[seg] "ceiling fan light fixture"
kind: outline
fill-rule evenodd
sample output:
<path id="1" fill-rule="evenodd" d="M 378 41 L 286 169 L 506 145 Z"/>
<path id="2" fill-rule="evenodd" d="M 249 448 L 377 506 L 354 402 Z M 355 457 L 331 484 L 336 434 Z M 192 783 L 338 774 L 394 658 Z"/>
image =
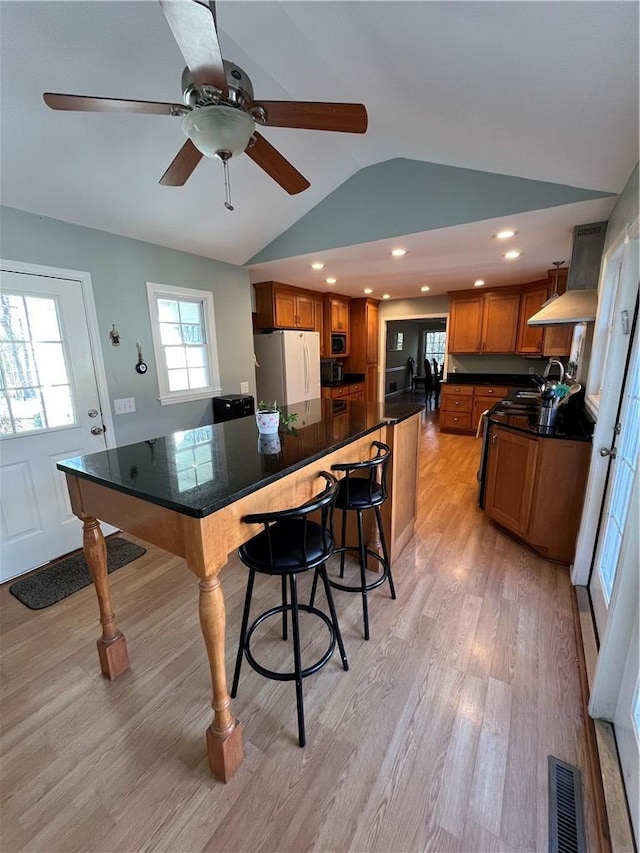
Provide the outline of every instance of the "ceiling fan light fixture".
<path id="1" fill-rule="evenodd" d="M 244 152 L 255 129 L 254 121 L 247 113 L 240 109 L 223 105 L 212 105 L 193 110 L 182 119 L 182 130 L 200 152 L 211 159 L 223 152 L 228 152 L 230 156 L 236 156 Z"/>

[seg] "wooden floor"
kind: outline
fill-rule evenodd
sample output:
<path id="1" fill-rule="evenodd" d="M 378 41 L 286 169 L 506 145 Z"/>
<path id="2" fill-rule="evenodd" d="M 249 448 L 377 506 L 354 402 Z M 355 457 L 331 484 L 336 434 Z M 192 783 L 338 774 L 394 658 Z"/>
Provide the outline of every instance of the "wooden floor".
<path id="1" fill-rule="evenodd" d="M 420 466 L 419 521 L 416 535 L 393 567 L 398 599 L 391 601 L 386 585 L 370 594 L 371 641 L 362 640 L 360 596 L 335 592 L 350 668 L 345 674 L 336 655 L 322 671 L 305 681 L 307 747 L 298 748 L 293 684 L 265 680 L 245 665 L 233 709 L 244 724 L 246 762 L 227 786 L 209 776 L 203 734 L 211 719 L 209 673 L 197 616 L 197 584 L 181 560 L 152 547 L 141 558 L 111 576 L 114 605 L 129 646 L 133 670 L 111 684 L 100 676 L 96 651 L 97 607 L 92 586 L 42 612 L 27 611 L 4 588 L 0 589 L 2 722 L 1 756 L 2 798 L 0 849 L 4 851 L 420 851 L 547 851 L 547 755 L 552 754 L 582 769 L 590 850 L 597 850 L 584 732 L 568 570 L 538 557 L 497 530 L 476 507 L 477 439 L 438 433 L 436 412 L 425 413 Z M 227 606 L 228 673 L 232 674 L 246 573 L 235 556 L 222 574 Z M 263 636 L 267 666 L 285 660 L 285 646 L 267 626 Z M 257 588 L 263 603 L 280 592 L 266 582 Z M 307 626 L 311 647 L 324 639 Z"/>

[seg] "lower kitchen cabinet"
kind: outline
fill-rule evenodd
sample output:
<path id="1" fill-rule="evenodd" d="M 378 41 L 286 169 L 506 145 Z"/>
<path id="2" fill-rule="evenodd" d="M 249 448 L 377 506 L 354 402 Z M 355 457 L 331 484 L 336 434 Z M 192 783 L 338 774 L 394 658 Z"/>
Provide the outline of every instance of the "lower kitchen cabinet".
<path id="1" fill-rule="evenodd" d="M 439 427 L 443 431 L 466 433 L 474 433 L 478 425 L 480 415 L 508 393 L 508 386 L 468 385 L 447 382 L 441 385 Z"/>
<path id="2" fill-rule="evenodd" d="M 321 397 L 337 400 L 364 400 L 364 386 L 362 382 L 359 383 L 347 384 L 335 387 L 325 386 L 321 387 Z"/>
<path id="3" fill-rule="evenodd" d="M 491 423 L 490 431 L 485 508 L 487 515 L 495 522 L 519 537 L 544 557 L 569 565 L 573 559 L 587 476 L 591 447 L 589 442 L 532 436 Z"/>

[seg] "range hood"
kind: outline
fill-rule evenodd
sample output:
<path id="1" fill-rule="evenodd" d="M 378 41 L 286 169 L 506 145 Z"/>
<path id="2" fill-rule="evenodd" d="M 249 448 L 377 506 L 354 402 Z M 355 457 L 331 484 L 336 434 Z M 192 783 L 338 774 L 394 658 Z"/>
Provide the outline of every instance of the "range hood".
<path id="1" fill-rule="evenodd" d="M 607 221 L 575 226 L 572 254 L 566 292 L 553 299 L 527 321 L 529 326 L 539 326 L 573 324 L 581 322 L 591 322 L 595 320 L 597 305 L 597 290 L 602 254 L 606 232 Z"/>

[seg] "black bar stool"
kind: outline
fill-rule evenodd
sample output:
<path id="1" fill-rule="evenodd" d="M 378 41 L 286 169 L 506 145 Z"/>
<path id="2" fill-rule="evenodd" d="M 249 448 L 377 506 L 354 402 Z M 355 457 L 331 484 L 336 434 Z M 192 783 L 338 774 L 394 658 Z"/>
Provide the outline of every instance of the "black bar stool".
<path id="1" fill-rule="evenodd" d="M 340 553 L 340 577 L 344 578 L 344 556 L 347 551 L 357 551 L 359 555 L 360 585 L 346 585 L 329 578 L 330 587 L 345 591 L 362 593 L 364 636 L 367 641 L 370 635 L 369 628 L 367 592 L 381 586 L 388 578 L 392 600 L 396 598 L 389 556 L 381 518 L 380 507 L 388 497 L 386 483 L 387 469 L 391 456 L 391 449 L 385 444 L 376 441 L 371 444 L 377 451 L 373 458 L 360 462 L 336 464 L 331 470 L 344 472 L 345 476 L 339 483 L 339 489 L 334 507 L 343 510 L 341 547 L 335 548 L 334 553 Z M 383 557 L 365 546 L 363 519 L 364 510 L 374 509 L 383 553 Z M 355 511 L 357 515 L 358 533 L 358 546 L 345 546 L 347 512 Z M 382 573 L 374 580 L 368 583 L 366 576 L 367 556 L 375 559 L 382 565 Z M 313 605 L 317 583 L 317 574 L 313 584 L 310 604 Z"/>
<path id="2" fill-rule="evenodd" d="M 334 550 L 333 523 L 334 502 L 340 486 L 335 477 L 326 472 L 319 472 L 326 482 L 322 492 L 303 505 L 289 510 L 247 515 L 242 519 L 249 524 L 264 524 L 264 530 L 240 547 L 238 555 L 249 571 L 237 658 L 230 697 L 236 696 L 243 654 L 251 666 L 264 677 L 282 681 L 295 681 L 296 688 L 299 746 L 305 746 L 305 733 L 302 679 L 316 672 L 326 664 L 332 655 L 337 641 L 344 669 L 349 669 L 325 565 Z M 288 639 L 288 612 L 291 616 L 294 671 L 280 672 L 263 667 L 254 657 L 251 650 L 251 638 L 257 627 L 271 616 L 282 614 L 282 629 L 283 641 Z M 327 650 L 316 662 L 306 667 L 302 667 L 298 611 L 311 613 L 323 621 L 329 631 L 330 641 Z M 263 612 L 248 626 L 255 573 L 281 576 L 282 604 Z M 312 605 L 298 604 L 296 575 L 312 569 L 316 571 L 313 585 L 319 575 L 323 581 L 331 618 Z M 311 521 L 308 516 L 316 511 L 320 513 L 319 521 Z M 287 599 L 287 576 L 290 588 L 290 604 Z"/>

